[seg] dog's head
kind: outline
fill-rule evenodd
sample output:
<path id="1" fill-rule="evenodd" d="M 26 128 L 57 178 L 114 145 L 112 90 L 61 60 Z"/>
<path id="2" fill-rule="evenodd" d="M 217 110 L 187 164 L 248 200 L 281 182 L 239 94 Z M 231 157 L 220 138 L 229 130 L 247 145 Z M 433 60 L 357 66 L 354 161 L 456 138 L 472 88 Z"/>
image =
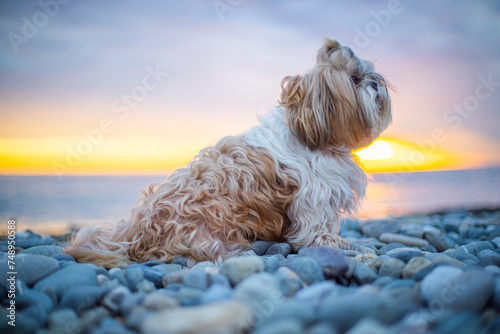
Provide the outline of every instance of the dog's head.
<path id="1" fill-rule="evenodd" d="M 282 88 L 280 103 L 285 109 L 287 123 L 292 133 L 296 135 L 301 142 L 312 150 L 329 147 L 354 149 L 366 146 L 372 142 L 388 125 L 391 121 L 391 104 L 387 84 L 383 77 L 374 71 L 373 64 L 357 57 L 349 47 L 340 45 L 337 41 L 325 38 L 324 44 L 319 50 L 317 56 L 317 64 L 311 71 L 303 76 L 289 76 L 284 78 L 281 84 Z"/>

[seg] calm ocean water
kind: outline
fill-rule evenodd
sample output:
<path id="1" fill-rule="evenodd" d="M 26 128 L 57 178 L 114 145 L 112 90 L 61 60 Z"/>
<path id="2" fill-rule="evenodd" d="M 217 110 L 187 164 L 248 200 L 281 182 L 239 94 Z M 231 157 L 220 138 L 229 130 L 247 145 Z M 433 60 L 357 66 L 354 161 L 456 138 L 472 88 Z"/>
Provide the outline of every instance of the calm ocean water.
<path id="1" fill-rule="evenodd" d="M 61 233 L 71 227 L 102 222 L 112 222 L 124 218 L 128 218 L 130 210 L 139 199 L 140 191 L 152 182 L 162 182 L 165 176 L 96 176 L 64 177 L 61 182 L 54 176 L 0 176 L 0 221 L 6 222 L 0 226 L 6 226 L 7 220 L 13 218 L 17 220 L 18 230 L 30 228 L 41 233 Z M 448 209 L 495 207 L 500 207 L 500 168 L 490 169 L 435 172 L 396 173 L 373 174 L 368 186 L 367 195 L 360 213 L 361 218 L 371 218 L 391 215 L 395 216 L 414 213 L 423 213 Z"/>

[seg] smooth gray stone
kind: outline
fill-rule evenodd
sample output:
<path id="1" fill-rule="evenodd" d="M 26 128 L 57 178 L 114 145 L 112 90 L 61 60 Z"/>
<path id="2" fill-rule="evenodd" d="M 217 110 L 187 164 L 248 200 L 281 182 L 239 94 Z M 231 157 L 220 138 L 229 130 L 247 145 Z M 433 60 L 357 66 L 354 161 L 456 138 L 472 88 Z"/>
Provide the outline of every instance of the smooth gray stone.
<path id="1" fill-rule="evenodd" d="M 229 286 L 218 284 L 212 284 L 202 296 L 200 302 L 202 304 L 207 304 L 221 301 L 231 299 L 233 294 L 232 290 Z"/>
<path id="2" fill-rule="evenodd" d="M 328 247 L 307 247 L 299 250 L 298 255 L 309 257 L 315 260 L 319 264 L 322 269 L 324 274 L 329 277 L 335 277 L 344 275 L 348 271 L 349 267 L 344 255 L 339 251 L 335 249 Z"/>
<path id="3" fill-rule="evenodd" d="M 309 327 L 307 329 L 304 333 L 305 334 L 338 334 L 337 330 L 328 322 L 324 321 L 322 321 L 316 323 Z"/>
<path id="4" fill-rule="evenodd" d="M 271 304 L 277 305 L 283 301 L 283 295 L 280 289 L 278 279 L 269 273 L 264 272 L 258 273 L 248 277 L 235 287 L 233 294 L 234 298 L 246 303 L 256 311 L 268 306 L 265 306 Z"/>
<path id="5" fill-rule="evenodd" d="M 22 310 L 21 312 L 24 316 L 29 317 L 30 317 L 36 320 L 40 326 L 44 326 L 47 321 L 48 316 L 49 312 L 43 305 L 39 304 L 34 304 Z"/>
<path id="6" fill-rule="evenodd" d="M 60 268 L 59 262 L 56 260 L 45 256 L 26 254 L 17 254 L 14 261 L 15 264 L 13 269 L 18 274 L 11 275 L 7 273 L 12 272 L 8 261 L 10 260 L 7 256 L 0 258 L 0 284 L 3 288 L 7 288 L 7 279 L 12 276 L 19 280 L 23 281 L 26 285 L 31 286 L 46 277 L 58 271 Z"/>
<path id="7" fill-rule="evenodd" d="M 493 250 L 494 250 L 494 247 L 490 242 L 486 241 L 479 241 L 477 242 L 473 242 L 459 247 L 456 251 L 458 253 L 462 252 L 465 253 L 471 254 L 475 256 L 476 256 L 482 251 L 486 249 Z"/>
<path id="8" fill-rule="evenodd" d="M 40 291 L 46 288 L 49 288 L 53 290 L 58 298 L 62 297 L 65 291 L 74 286 L 97 286 L 97 280 L 94 266 L 87 264 L 76 264 L 60 270 L 36 283 L 34 287 L 35 290 Z"/>
<path id="9" fill-rule="evenodd" d="M 315 321 L 317 315 L 312 305 L 310 304 L 305 304 L 297 300 L 293 299 L 287 299 L 282 303 L 273 308 L 270 308 L 269 313 L 267 313 L 263 320 L 265 324 L 269 323 L 273 323 L 276 321 L 284 319 L 295 319 L 299 321 L 302 326 L 307 326 Z"/>
<path id="10" fill-rule="evenodd" d="M 109 278 L 110 280 L 115 279 L 122 285 L 127 285 L 127 281 L 125 277 L 125 273 L 122 269 L 118 268 L 114 268 L 109 270 Z"/>
<path id="11" fill-rule="evenodd" d="M 495 280 L 495 288 L 492 300 L 492 303 L 497 312 L 500 312 L 500 277 L 497 277 Z"/>
<path id="12" fill-rule="evenodd" d="M 27 334 L 36 333 L 41 326 L 37 320 L 33 316 L 29 314 L 24 314 L 20 311 L 16 316 L 16 323 L 15 321 L 16 326 L 14 327 L 7 325 L 7 321 L 0 323 L 0 330 L 2 330 L 2 333 L 25 333 Z"/>
<path id="13" fill-rule="evenodd" d="M 381 222 L 375 222 L 367 223 L 363 226 L 362 227 L 362 233 L 367 236 L 372 237 L 379 238 L 381 234 L 388 232 L 391 233 L 397 233 L 400 231 L 400 227 L 398 224 L 391 222 L 385 222 L 379 221 Z"/>
<path id="14" fill-rule="evenodd" d="M 432 333 L 439 334 L 472 334 L 470 333 L 479 334 L 486 334 L 485 328 L 481 328 L 481 318 L 476 314 L 468 312 L 463 312 L 447 317 L 439 322 L 435 327 Z"/>
<path id="15" fill-rule="evenodd" d="M 200 304 L 204 291 L 197 289 L 183 286 L 179 289 L 178 293 L 178 297 L 182 306 L 192 306 Z"/>
<path id="16" fill-rule="evenodd" d="M 375 280 L 372 284 L 372 285 L 377 287 L 382 288 L 387 285 L 397 280 L 393 277 L 389 276 L 383 276 L 385 277 L 380 277 Z"/>
<path id="17" fill-rule="evenodd" d="M 453 294 L 456 290 L 456 298 L 449 303 L 445 303 L 447 308 L 459 312 L 467 311 L 479 313 L 486 305 L 493 294 L 495 287 L 495 280 L 492 274 L 484 270 L 474 270 L 474 269 L 465 272 L 458 276 L 449 289 Z"/>
<path id="18" fill-rule="evenodd" d="M 416 257 L 423 256 L 423 252 L 419 250 L 412 248 L 397 248 L 387 252 L 385 255 L 390 257 L 395 258 L 400 260 L 406 264 L 413 258 Z"/>
<path id="19" fill-rule="evenodd" d="M 58 246 L 46 245 L 43 245 L 39 246 L 35 246 L 25 249 L 18 254 L 26 254 L 39 255 L 51 257 L 53 255 L 62 253 L 62 248 Z"/>
<path id="20" fill-rule="evenodd" d="M 16 247 L 19 247 L 24 249 L 24 250 L 29 248 L 37 246 L 47 245 L 50 243 L 41 239 L 33 238 L 29 238 L 27 239 L 16 239 Z"/>
<path id="21" fill-rule="evenodd" d="M 286 257 L 290 252 L 291 251 L 291 247 L 290 244 L 286 243 L 275 243 L 268 248 L 266 254 L 271 255 L 280 254 Z"/>
<path id="22" fill-rule="evenodd" d="M 324 282 L 319 282 L 306 287 L 303 289 L 297 292 L 294 298 L 300 302 L 310 304 L 314 306 L 318 306 L 324 299 L 330 297 L 330 296 L 335 297 L 341 294 L 339 286 L 331 281 L 322 281 Z"/>
<path id="23" fill-rule="evenodd" d="M 393 258 L 388 258 L 388 259 L 382 262 L 382 264 L 379 269 L 379 275 L 382 276 L 388 276 L 396 278 L 400 278 L 402 275 L 403 270 L 405 267 L 405 263 L 397 259 Z"/>
<path id="24" fill-rule="evenodd" d="M 388 244 L 380 248 L 379 253 L 382 255 L 386 255 L 386 253 L 394 249 L 403 248 L 407 248 L 407 246 L 400 243 L 388 243 Z"/>
<path id="25" fill-rule="evenodd" d="M 195 288 L 203 290 L 206 290 L 208 286 L 208 279 L 207 274 L 205 271 L 199 270 L 195 270 L 197 271 L 192 271 L 185 276 L 183 282 L 183 284 L 187 287 Z"/>
<path id="26" fill-rule="evenodd" d="M 48 316 L 48 322 L 47 320 L 48 328 L 53 332 L 60 332 L 64 333 L 69 332 L 73 332 L 77 333 L 81 332 L 83 327 L 81 322 L 75 312 L 71 309 L 60 309 L 53 312 Z"/>
<path id="27" fill-rule="evenodd" d="M 477 265 L 484 267 L 492 265 L 495 266 L 500 267 L 500 255 L 495 252 L 495 251 L 487 249 L 480 252 L 477 256 L 478 260 Z"/>
<path id="28" fill-rule="evenodd" d="M 128 294 L 126 293 L 124 294 L 123 299 L 121 299 L 119 306 L 119 311 L 120 311 L 122 315 L 126 317 L 130 315 L 133 310 L 134 309 L 138 306 L 142 304 L 147 294 L 139 292 L 135 293 Z M 121 292 L 122 291 L 118 292 L 116 297 L 120 299 Z"/>
<path id="29" fill-rule="evenodd" d="M 447 295 L 451 292 L 449 288 L 456 280 L 463 272 L 463 271 L 457 268 L 449 266 L 439 266 L 432 271 L 426 275 L 421 284 L 420 289 L 423 298 L 429 305 L 432 303 L 437 303 L 440 305 L 443 303 L 442 298 L 448 300 Z"/>
<path id="30" fill-rule="evenodd" d="M 209 286 L 216 285 L 214 284 L 223 285 L 229 287 L 230 287 L 230 283 L 228 278 L 225 276 L 221 274 L 208 274 L 208 282 Z"/>
<path id="31" fill-rule="evenodd" d="M 361 319 L 369 317 L 373 318 L 385 323 L 393 323 L 399 320 L 403 313 L 412 310 L 416 310 L 418 306 L 416 303 L 410 304 L 409 302 L 405 307 L 401 307 L 401 302 L 407 298 L 407 294 L 401 294 L 401 298 L 394 298 L 387 295 L 369 295 L 349 294 L 337 298 L 333 300 L 329 299 L 325 301 L 318 311 L 319 318 L 328 321 L 336 327 L 340 332 L 344 333 Z M 396 292 L 396 290 L 390 292 Z"/>
<path id="32" fill-rule="evenodd" d="M 122 324 L 113 318 L 105 318 L 97 329 L 92 332 L 92 334 L 133 334 L 134 332 L 128 329 Z"/>
<path id="33" fill-rule="evenodd" d="M 91 287 L 84 286 L 80 287 L 73 287 L 68 289 L 63 295 L 60 302 L 60 307 L 65 308 L 69 308 L 74 309 L 76 313 L 80 315 L 89 309 L 97 305 L 97 304 L 109 290 L 105 288 L 101 287 Z"/>
<path id="34" fill-rule="evenodd" d="M 175 272 L 178 271 L 182 270 L 182 266 L 179 264 L 162 264 L 160 265 L 156 265 L 152 267 L 154 269 L 163 271 L 167 273 Z"/>
<path id="35" fill-rule="evenodd" d="M 110 291 L 102 300 L 102 304 L 110 310 L 116 314 L 120 308 L 124 308 L 125 311 L 128 311 L 128 304 L 124 306 L 122 304 L 126 299 L 132 295 L 131 291 L 125 286 L 120 286 Z M 137 305 L 132 303 L 132 307 Z M 143 296 L 142 294 L 139 295 Z M 135 294 L 138 295 L 140 294 Z"/>
<path id="36" fill-rule="evenodd" d="M 277 258 L 279 257 L 272 256 L 268 258 L 267 258 L 264 263 L 264 271 L 271 273 L 273 273 L 277 271 L 279 267 L 279 262 L 281 261 Z"/>
<path id="37" fill-rule="evenodd" d="M 363 263 L 358 263 L 354 271 L 353 277 L 356 283 L 360 285 L 367 284 L 369 284 L 375 281 L 378 277 L 377 273 L 372 269 Z"/>
<path id="38" fill-rule="evenodd" d="M 265 254 L 270 247 L 276 243 L 275 241 L 263 241 L 259 240 L 251 243 L 252 248 L 249 248 L 254 251 L 256 255 L 261 256 Z"/>
<path id="39" fill-rule="evenodd" d="M 456 246 L 455 242 L 445 234 L 437 235 L 436 235 L 432 233 L 424 233 L 424 237 L 431 245 L 435 247 L 438 252 L 443 252 L 448 249 L 453 248 Z"/>
<path id="40" fill-rule="evenodd" d="M 111 312 L 105 307 L 103 306 L 97 306 L 99 307 L 93 308 L 83 313 L 80 318 L 84 323 L 89 324 L 92 326 L 99 326 L 103 320 L 107 318 L 111 318 L 112 316 Z"/>
<path id="41" fill-rule="evenodd" d="M 125 277 L 127 281 L 128 287 L 133 291 L 137 291 L 137 287 L 144 279 L 144 274 L 142 269 L 139 265 L 135 266 L 131 265 L 125 270 Z"/>
<path id="42" fill-rule="evenodd" d="M 316 260 L 308 257 L 299 256 L 281 261 L 279 265 L 287 267 L 295 272 L 300 278 L 304 282 L 309 285 L 317 282 L 325 280 L 322 269 Z"/>
<path id="43" fill-rule="evenodd" d="M 139 264 L 141 264 L 141 265 L 149 267 L 153 267 L 158 265 L 162 265 L 166 263 L 165 262 L 153 260 L 149 260 L 151 261 L 147 261 Z"/>
<path id="44" fill-rule="evenodd" d="M 298 320 L 290 317 L 290 318 L 281 319 L 273 321 L 262 326 L 257 328 L 253 333 L 254 334 L 302 334 L 304 327 Z"/>
<path id="45" fill-rule="evenodd" d="M 56 260 L 61 261 L 71 261 L 76 262 L 76 260 L 71 255 L 63 253 L 58 253 L 51 256 L 51 257 Z"/>
<path id="46" fill-rule="evenodd" d="M 412 237 L 402 235 L 393 233 L 382 233 L 384 234 L 380 235 L 379 240 L 386 243 L 390 243 L 395 242 L 404 244 L 410 247 L 424 247 L 428 245 L 428 241 L 423 239 Z"/>
<path id="47" fill-rule="evenodd" d="M 54 303 L 50 297 L 45 294 L 41 292 L 26 288 L 21 290 L 22 292 L 18 290 L 15 301 L 16 301 L 16 307 L 22 309 L 30 306 L 31 305 L 39 305 L 43 306 L 46 310 L 51 311 L 54 307 Z"/>
<path id="48" fill-rule="evenodd" d="M 416 284 L 417 283 L 413 280 L 407 279 L 400 279 L 398 280 L 393 280 L 395 281 L 389 283 L 382 288 L 382 290 L 386 291 L 390 290 L 394 290 L 402 288 L 413 288 Z"/>
<path id="49" fill-rule="evenodd" d="M 191 268 L 192 271 L 204 271 L 213 269 L 217 269 L 217 264 L 216 266 L 213 262 L 207 261 L 202 261 L 204 262 L 199 262 L 197 263 L 192 267 Z"/>
<path id="50" fill-rule="evenodd" d="M 263 261 L 260 257 L 256 256 L 250 256 L 246 257 L 235 257 L 227 259 L 222 264 L 220 268 L 220 274 L 227 276 L 231 284 L 235 285 L 242 281 L 245 278 L 255 273 L 260 272 L 264 270 L 264 265 Z"/>

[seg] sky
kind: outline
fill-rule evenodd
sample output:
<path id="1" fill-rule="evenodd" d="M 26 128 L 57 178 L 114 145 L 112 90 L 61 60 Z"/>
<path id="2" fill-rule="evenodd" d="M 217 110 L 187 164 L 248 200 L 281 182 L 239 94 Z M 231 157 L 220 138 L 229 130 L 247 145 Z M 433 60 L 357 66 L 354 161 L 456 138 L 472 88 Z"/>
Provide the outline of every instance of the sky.
<path id="1" fill-rule="evenodd" d="M 190 161 L 199 150 L 228 135 L 237 135 L 258 124 L 257 117 L 278 105 L 281 79 L 288 75 L 303 74 L 313 67 L 316 52 L 324 35 L 351 47 L 359 57 L 373 61 L 376 69 L 395 87 L 392 92 L 393 122 L 376 144 L 358 153 L 366 170 L 376 172 L 499 167 L 500 160 L 500 3 L 491 1 L 396 1 L 251 1 L 247 0 L 185 1 L 41 1 L 0 1 L 0 174 L 54 174 L 58 176 L 89 174 L 166 174 Z"/>

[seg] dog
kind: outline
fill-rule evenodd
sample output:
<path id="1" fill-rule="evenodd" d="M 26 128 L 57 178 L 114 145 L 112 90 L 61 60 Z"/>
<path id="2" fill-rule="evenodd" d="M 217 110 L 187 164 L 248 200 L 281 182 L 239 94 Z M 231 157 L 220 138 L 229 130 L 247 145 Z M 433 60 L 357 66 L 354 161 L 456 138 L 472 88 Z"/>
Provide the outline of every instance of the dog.
<path id="1" fill-rule="evenodd" d="M 341 215 L 355 213 L 365 192 L 366 177 L 351 151 L 369 145 L 392 121 L 389 85 L 383 77 L 374 71 L 373 64 L 356 56 L 351 49 L 332 39 L 324 38 L 324 43 L 317 53 L 317 62 L 313 69 L 304 75 L 286 76 L 281 83 L 282 90 L 278 107 L 259 118 L 260 124 L 241 135 L 222 138 L 215 146 L 204 148 L 186 167 L 176 170 L 163 184 L 153 184 L 143 191 L 143 196 L 131 213 L 131 218 L 112 225 L 87 226 L 72 238 L 71 243 L 64 251 L 80 262 L 87 262 L 106 267 L 122 267 L 131 263 L 152 260 L 170 262 L 177 256 L 186 256 L 191 264 L 202 261 L 222 262 L 225 258 L 244 254 L 255 240 L 286 241 L 295 249 L 311 246 L 324 246 L 336 248 L 348 248 L 349 244 L 337 234 Z"/>

